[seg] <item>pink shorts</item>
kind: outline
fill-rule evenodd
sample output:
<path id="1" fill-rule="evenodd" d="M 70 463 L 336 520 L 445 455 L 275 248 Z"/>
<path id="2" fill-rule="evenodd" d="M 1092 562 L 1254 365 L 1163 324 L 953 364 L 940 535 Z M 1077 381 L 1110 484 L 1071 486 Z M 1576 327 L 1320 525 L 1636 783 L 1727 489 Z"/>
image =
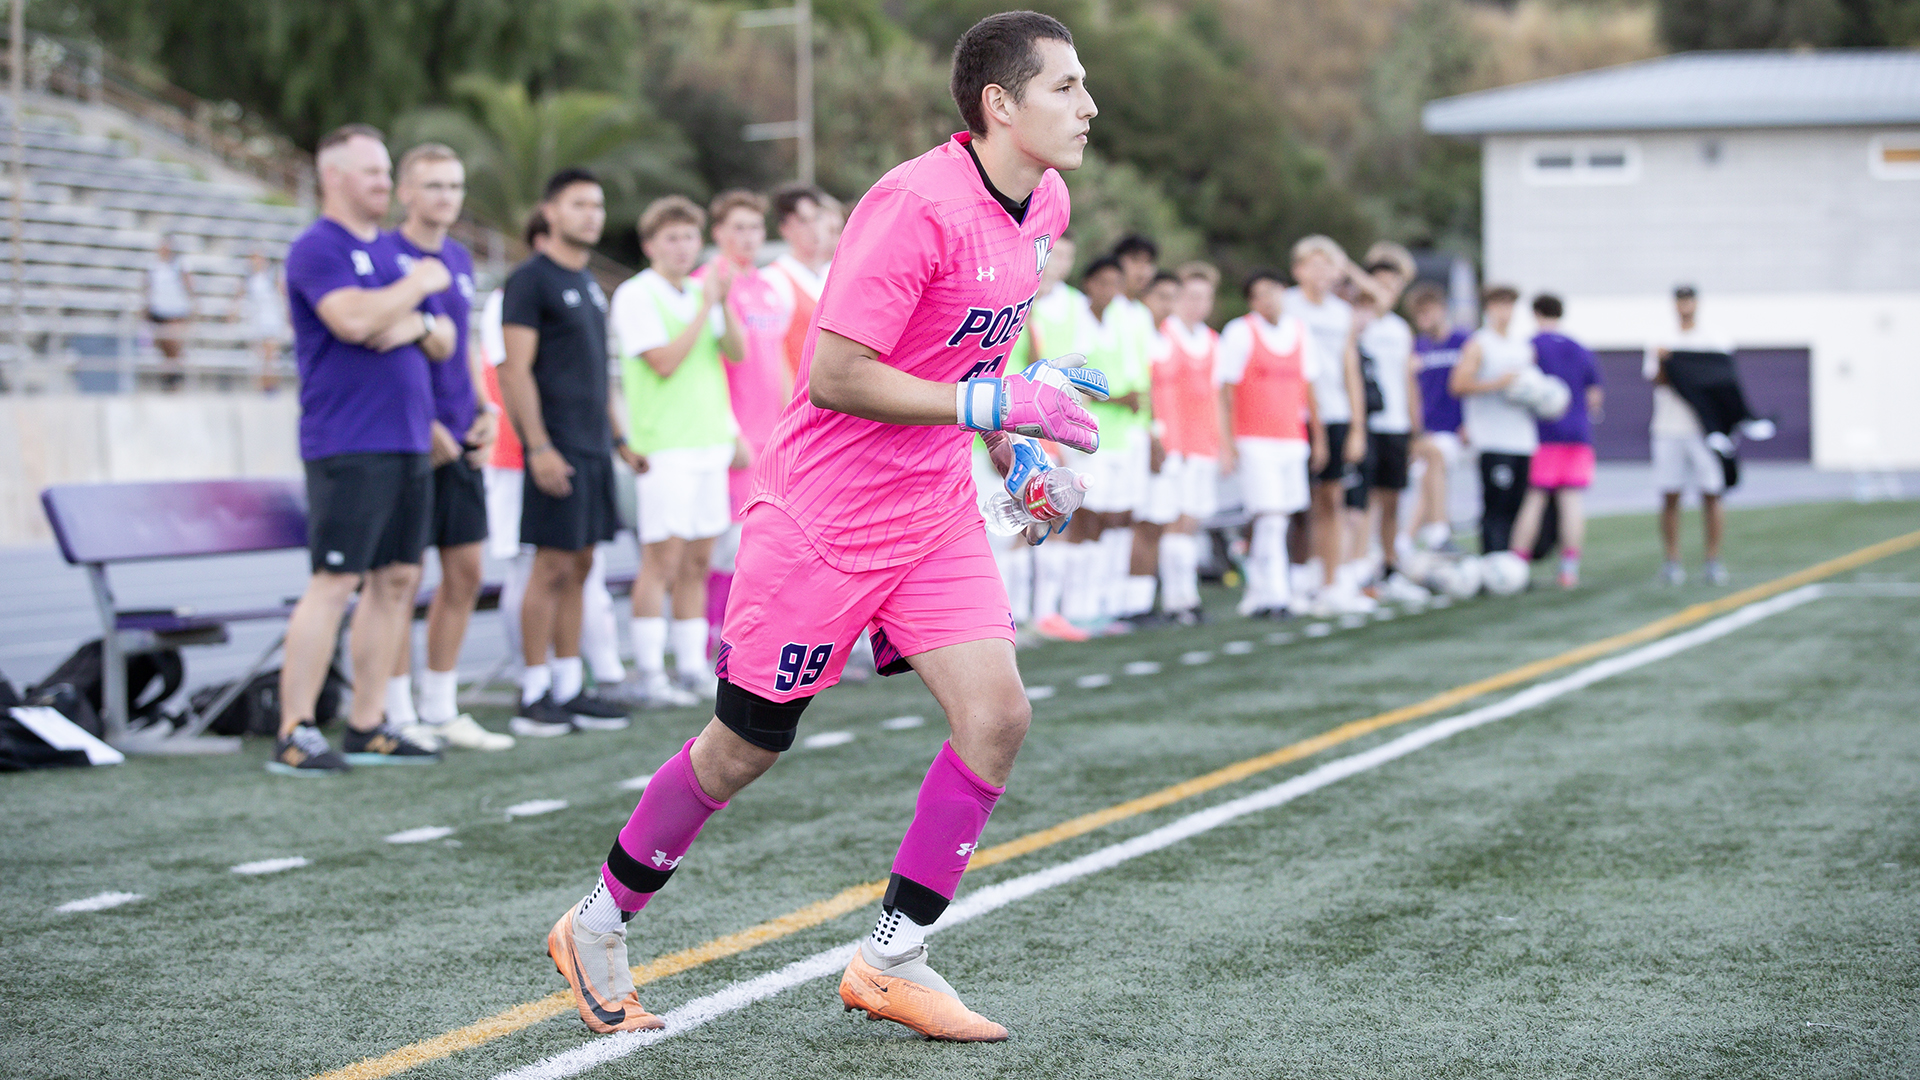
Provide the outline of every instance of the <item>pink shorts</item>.
<path id="1" fill-rule="evenodd" d="M 1528 483 L 1531 487 L 1549 490 L 1572 488 L 1583 489 L 1590 487 L 1595 468 L 1595 452 L 1591 445 L 1583 443 L 1541 443 L 1531 460 Z"/>
<path id="2" fill-rule="evenodd" d="M 783 510 L 765 502 L 748 507 L 722 629 L 715 673 L 729 683 L 772 702 L 786 702 L 809 697 L 837 683 L 859 634 L 871 631 L 877 670 L 886 675 L 909 670 L 904 659 L 939 648 L 980 639 L 1015 640 L 1015 626 L 1006 592 L 983 527 L 965 531 L 916 562 L 858 573 L 841 572 L 817 553 L 799 525 Z"/>

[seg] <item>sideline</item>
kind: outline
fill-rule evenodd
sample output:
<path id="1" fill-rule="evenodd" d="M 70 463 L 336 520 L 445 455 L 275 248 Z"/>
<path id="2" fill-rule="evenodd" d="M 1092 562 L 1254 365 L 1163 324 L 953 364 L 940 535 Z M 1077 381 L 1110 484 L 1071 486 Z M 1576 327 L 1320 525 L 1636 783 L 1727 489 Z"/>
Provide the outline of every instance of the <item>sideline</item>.
<path id="1" fill-rule="evenodd" d="M 994 865 L 1245 779 L 1382 729 L 1440 713 L 1468 701 L 1693 626 L 1733 610 L 1919 547 L 1920 532 L 1916 530 L 1810 566 L 1791 574 L 1689 607 L 1636 628 L 1441 693 L 1420 702 L 1344 724 L 1312 737 L 1140 797 L 976 852 L 969 869 Z M 822 924 L 878 901 L 884 893 L 885 881 L 865 883 L 770 920 L 681 951 L 661 956 L 633 968 L 635 986 L 642 986 Z M 311 1080 L 377 1080 L 480 1045 L 574 1010 L 568 992 L 560 991 L 442 1034 L 317 1076 Z"/>
<path id="2" fill-rule="evenodd" d="M 1060 885 L 1168 847 L 1254 813 L 1276 807 L 1464 732 L 1517 715 L 1602 681 L 1720 638 L 1768 617 L 1820 598 L 1824 593 L 1820 585 L 1808 585 L 1773 598 L 1757 602 L 1694 629 L 1593 664 L 1567 676 L 1529 688 L 1502 701 L 1422 727 L 1371 749 L 1329 762 L 1296 777 L 1229 802 L 1188 815 L 1152 831 L 1063 863 L 986 887 L 955 902 L 928 933 L 936 933 Z M 493 1080 L 563 1080 L 687 1032 L 778 993 L 840 972 L 860 943 L 858 938 L 759 976 L 735 982 L 662 1015 L 665 1028 L 598 1037 L 575 1048 L 499 1074 Z"/>

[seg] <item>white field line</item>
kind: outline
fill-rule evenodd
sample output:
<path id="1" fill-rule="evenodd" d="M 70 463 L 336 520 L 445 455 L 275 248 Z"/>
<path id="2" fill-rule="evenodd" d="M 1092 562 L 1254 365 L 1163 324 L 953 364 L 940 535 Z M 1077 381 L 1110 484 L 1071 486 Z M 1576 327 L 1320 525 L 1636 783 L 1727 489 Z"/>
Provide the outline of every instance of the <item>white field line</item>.
<path id="1" fill-rule="evenodd" d="M 1158 674 L 1162 671 L 1162 666 L 1158 661 L 1143 660 L 1130 662 L 1124 665 L 1123 672 L 1130 676 L 1146 676 Z"/>
<path id="2" fill-rule="evenodd" d="M 1251 641 L 1236 640 L 1224 643 L 1221 648 L 1222 653 L 1229 655 L 1248 655 L 1255 649 Z"/>
<path id="3" fill-rule="evenodd" d="M 57 906 L 54 911 L 65 913 L 90 912 L 108 909 L 137 901 L 143 898 L 143 894 L 124 892 L 111 891 L 100 893 L 89 897 L 68 902 Z"/>
<path id="4" fill-rule="evenodd" d="M 800 742 L 803 749 L 820 749 L 843 745 L 854 741 L 855 733 L 848 731 L 828 731 L 809 736 Z"/>
<path id="5" fill-rule="evenodd" d="M 1188 815 L 1152 831 L 1067 862 L 991 885 L 956 900 L 929 933 L 948 929 L 1051 888 L 1165 848 L 1248 815 L 1283 805 L 1311 792 L 1405 756 L 1464 731 L 1502 720 L 1607 679 L 1706 643 L 1768 617 L 1820 597 L 1818 586 L 1807 586 L 1746 607 L 1701 626 L 1610 659 L 1601 660 L 1570 675 L 1532 687 L 1497 703 L 1431 724 L 1365 751 L 1341 758 L 1257 792 Z M 860 942 L 857 938 L 760 976 L 731 984 L 661 1015 L 666 1027 L 648 1032 L 619 1033 L 498 1075 L 494 1080 L 560 1080 L 621 1058 L 791 988 L 840 972 Z"/>
<path id="6" fill-rule="evenodd" d="M 925 717 L 920 715 L 905 715 L 881 721 L 879 725 L 883 730 L 895 731 L 908 730 L 920 727 L 925 724 Z"/>
<path id="7" fill-rule="evenodd" d="M 383 840 L 389 844 L 414 844 L 428 842 L 451 835 L 456 830 L 445 826 L 424 826 L 405 830 L 386 836 Z"/>
<path id="8" fill-rule="evenodd" d="M 1050 685 L 1027 687 L 1026 693 L 1030 701 L 1046 700 L 1055 696 L 1056 688 Z"/>
<path id="9" fill-rule="evenodd" d="M 1107 686 L 1112 682 L 1112 675 L 1104 673 L 1095 673 L 1078 677 L 1075 682 L 1080 689 L 1095 689 Z"/>
<path id="10" fill-rule="evenodd" d="M 294 856 L 247 862 L 229 867 L 232 873 L 250 876 L 270 874 L 309 865 L 310 860 L 300 856 Z"/>
<path id="11" fill-rule="evenodd" d="M 1210 651 L 1198 650 L 1183 653 L 1179 659 L 1183 665 L 1196 666 L 1210 662 L 1214 657 L 1214 653 Z"/>
<path id="12" fill-rule="evenodd" d="M 536 799 L 515 804 L 505 808 L 504 813 L 510 818 L 535 816 L 566 809 L 569 805 L 566 800 L 554 799 Z"/>
<path id="13" fill-rule="evenodd" d="M 631 791 L 643 791 L 652 778 L 653 773 L 635 776 L 621 781 L 616 785 L 620 790 Z"/>

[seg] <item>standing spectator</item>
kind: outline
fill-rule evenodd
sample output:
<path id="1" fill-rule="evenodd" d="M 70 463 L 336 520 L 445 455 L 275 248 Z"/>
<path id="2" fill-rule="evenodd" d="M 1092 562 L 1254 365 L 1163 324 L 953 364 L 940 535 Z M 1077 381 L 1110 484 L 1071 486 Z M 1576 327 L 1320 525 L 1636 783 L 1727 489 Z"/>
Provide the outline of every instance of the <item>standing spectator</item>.
<path id="1" fill-rule="evenodd" d="M 1162 409 L 1163 383 L 1167 370 L 1165 360 L 1171 347 L 1163 325 L 1171 318 L 1182 288 L 1177 274 L 1158 269 L 1135 302 L 1145 310 L 1148 372 L 1148 398 L 1146 412 L 1150 420 L 1144 436 L 1149 446 L 1148 473 L 1143 479 L 1134 515 L 1128 578 L 1121 617 L 1139 628 L 1167 621 L 1174 610 L 1167 606 L 1158 616 L 1153 612 L 1165 529 L 1178 518 L 1178 509 L 1167 482 L 1173 479 L 1167 471 L 1167 415 Z M 1209 374 L 1207 399 L 1210 406 L 1212 397 Z"/>
<path id="2" fill-rule="evenodd" d="M 156 249 L 155 258 L 146 271 L 145 293 L 146 315 L 153 327 L 155 343 L 162 355 L 164 369 L 161 380 L 164 389 L 177 392 L 184 383 L 182 356 L 193 313 L 194 299 L 190 276 L 181 265 L 168 238 L 162 236 Z"/>
<path id="3" fill-rule="evenodd" d="M 1354 342 L 1360 358 L 1370 366 L 1380 393 L 1380 408 L 1367 416 L 1370 506 L 1377 519 L 1382 565 L 1378 577 L 1381 594 L 1389 599 L 1416 603 L 1428 599 L 1428 591 L 1404 576 L 1397 569 L 1401 495 L 1409 483 L 1411 443 L 1418 430 L 1413 404 L 1419 399 L 1412 362 L 1414 339 L 1412 327 L 1391 308 L 1417 269 L 1410 253 L 1401 245 L 1381 241 L 1367 251 L 1365 272 L 1377 287 L 1377 292 L 1360 292 L 1355 303 L 1363 323 Z"/>
<path id="4" fill-rule="evenodd" d="M 1287 290 L 1277 270 L 1255 269 L 1244 287 L 1249 313 L 1226 324 L 1218 344 L 1214 379 L 1219 388 L 1220 474 L 1229 476 L 1238 472 L 1244 507 L 1254 521 L 1247 560 L 1247 587 L 1237 610 L 1247 617 L 1282 617 L 1294 609 L 1285 535 L 1288 518 L 1309 507 L 1308 476 L 1319 472 L 1330 452 L 1329 437 L 1318 413 L 1315 379 L 1335 358 L 1324 355 L 1308 324 L 1285 310 Z"/>
<path id="5" fill-rule="evenodd" d="M 1719 457 L 1709 448 L 1699 417 L 1669 383 L 1663 366 L 1675 351 L 1733 353 L 1732 343 L 1703 329 L 1698 322 L 1698 302 L 1695 288 L 1684 284 L 1674 290 L 1677 331 L 1648 348 L 1643 363 L 1643 375 L 1653 383 L 1653 408 L 1650 426 L 1653 479 L 1662 496 L 1660 527 L 1665 559 L 1660 580 L 1676 587 L 1687 580 L 1680 552 L 1680 517 L 1685 490 L 1696 486 L 1701 496 L 1705 542 L 1705 575 L 1710 585 L 1726 585 L 1730 578 L 1720 558 L 1724 527 L 1725 474 Z"/>
<path id="6" fill-rule="evenodd" d="M 1109 256 L 1094 260 L 1083 272 L 1081 283 L 1089 319 L 1077 351 L 1086 356 L 1088 365 L 1106 372 L 1112 394 L 1107 402 L 1089 401 L 1086 406 L 1101 430 L 1100 453 L 1089 454 L 1068 450 L 1065 464 L 1089 476 L 1089 487 L 1082 510 L 1071 517 L 1064 535 L 1069 552 L 1062 604 L 1065 617 L 1084 631 L 1103 622 L 1109 596 L 1122 587 L 1124 564 L 1117 566 L 1111 557 L 1115 549 L 1104 538 L 1108 531 L 1117 530 L 1132 506 L 1129 429 L 1126 419 L 1130 403 L 1137 407 L 1137 391 L 1130 388 L 1126 364 L 1106 317 L 1114 304 L 1124 302 L 1124 274 L 1118 261 Z M 1123 561 L 1130 552 L 1130 545 L 1119 549 Z"/>
<path id="7" fill-rule="evenodd" d="M 737 455 L 738 436 L 721 354 L 723 347 L 743 352 L 737 320 L 724 310 L 736 264 L 718 258 L 698 280 L 691 275 L 701 255 L 705 212 L 683 196 L 666 196 L 648 205 L 639 222 L 641 244 L 651 266 L 615 289 L 613 304 L 631 451 L 648 463 L 636 481 L 641 567 L 632 591 L 632 627 L 637 674 L 629 697 L 642 704 L 680 707 L 694 704 L 708 685 L 708 574 L 714 543 L 733 522 L 728 472 Z M 665 672 L 670 595 L 678 681 Z"/>
<path id="8" fill-rule="evenodd" d="M 794 381 L 785 363 L 786 339 L 793 312 L 772 280 L 758 269 L 758 257 L 765 240 L 766 198 L 750 191 L 732 190 L 716 196 L 710 206 L 712 233 L 718 257 L 696 277 L 724 270 L 723 310 L 733 337 L 723 349 L 729 395 L 743 450 L 734 460 L 730 476 L 731 504 L 736 517 L 743 511 L 754 465 L 782 412 L 792 398 Z"/>
<path id="9" fill-rule="evenodd" d="M 1188 626 L 1203 621 L 1198 581 L 1200 523 L 1215 512 L 1221 435 L 1214 382 L 1218 335 L 1206 324 L 1214 305 L 1219 273 L 1210 263 L 1194 262 L 1182 265 L 1176 273 L 1177 289 L 1171 316 L 1161 323 L 1162 344 L 1153 371 L 1154 412 L 1164 434 L 1165 458 L 1156 477 L 1149 520 L 1168 522 L 1158 547 L 1162 607 L 1175 622 Z"/>
<path id="10" fill-rule="evenodd" d="M 778 232 L 789 250 L 774 260 L 764 272 L 790 312 L 784 347 L 790 386 L 799 369 L 803 345 L 830 265 L 826 200 L 824 193 L 811 185 L 789 184 L 775 190 L 771 202 Z"/>
<path id="11" fill-rule="evenodd" d="M 1415 528 L 1416 541 L 1430 550 L 1453 550 L 1450 499 L 1457 484 L 1464 486 L 1466 475 L 1461 466 L 1466 458 L 1460 436 L 1463 409 L 1449 388 L 1451 373 L 1471 332 L 1451 325 L 1445 292 L 1431 284 L 1419 284 L 1410 293 L 1408 305 L 1417 333 L 1413 346 L 1418 359 L 1416 381 L 1422 432 L 1414 443 L 1414 452 L 1423 469 L 1420 484 L 1420 509 Z"/>
<path id="12" fill-rule="evenodd" d="M 434 405 L 430 451 L 434 489 L 430 545 L 438 550 L 441 578 L 428 608 L 426 644 L 427 669 L 422 675 L 417 715 L 412 696 L 411 649 L 404 646 L 386 692 L 388 719 L 422 745 L 496 751 L 513 747 L 512 737 L 486 730 L 456 707 L 457 663 L 482 582 L 482 549 L 489 531 L 482 466 L 490 459 L 497 430 L 497 409 L 485 395 L 478 350 L 471 347 L 470 325 L 475 289 L 472 255 L 446 232 L 459 218 L 464 199 L 464 166 L 452 149 L 428 142 L 403 153 L 397 168 L 397 193 L 406 217 L 389 239 L 399 250 L 402 267 L 427 257 L 439 258 L 453 277 L 454 287 L 428 300 L 429 310 L 451 322 L 455 335 L 454 353 L 429 369 Z M 402 636 L 410 645 L 411 611 Z"/>
<path id="13" fill-rule="evenodd" d="M 1519 292 L 1508 286 L 1490 286 L 1483 294 L 1485 325 L 1468 340 L 1450 377 L 1450 391 L 1462 400 L 1466 441 L 1478 452 L 1482 495 L 1481 536 L 1483 554 L 1509 550 L 1513 526 L 1529 484 L 1529 465 L 1538 443 L 1536 418 L 1526 408 L 1508 399 L 1504 392 L 1534 360 L 1532 342 L 1517 336 L 1511 323 Z"/>
<path id="14" fill-rule="evenodd" d="M 275 272 L 266 255 L 257 250 L 249 255 L 249 271 L 236 296 L 232 320 L 245 325 L 259 361 L 258 388 L 264 393 L 274 393 L 278 386 L 280 354 L 287 335 L 287 300 L 282 276 Z"/>
<path id="15" fill-rule="evenodd" d="M 1158 273 L 1158 246 L 1141 234 L 1128 234 L 1117 241 L 1112 256 L 1119 263 L 1123 277 L 1123 293 L 1102 312 L 1114 365 L 1106 371 L 1120 408 L 1115 414 L 1118 424 L 1103 427 L 1103 452 L 1112 454 L 1125 472 L 1123 506 L 1109 518 L 1100 540 L 1109 569 L 1106 614 L 1137 627 L 1152 611 L 1158 559 L 1158 529 L 1137 527 L 1145 513 L 1154 458 L 1160 452 L 1153 434 L 1150 357 L 1158 331 L 1158 320 L 1143 302 Z"/>
<path id="16" fill-rule="evenodd" d="M 511 725 L 516 734 L 551 737 L 578 729 L 617 730 L 628 725 L 625 709 L 586 690 L 580 650 L 584 595 L 597 544 L 612 539 L 618 528 L 612 455 L 615 447 L 637 471 L 646 463 L 626 446 L 610 402 L 606 332 L 607 298 L 586 266 L 605 222 L 604 193 L 596 178 L 583 168 L 562 169 L 547 182 L 540 208 L 550 227 L 546 246 L 513 271 L 504 288 L 502 333 L 505 356 L 499 375 L 507 410 L 523 444 L 528 484 L 524 492 L 519 538 L 536 549 L 521 613 L 523 671 L 519 710 Z"/>
<path id="17" fill-rule="evenodd" d="M 1565 306 L 1557 296 L 1541 293 L 1532 303 L 1538 331 L 1532 342 L 1539 369 L 1563 381 L 1571 392 L 1567 412 L 1556 420 L 1538 420 L 1539 445 L 1531 463 L 1529 488 L 1514 527 L 1511 549 L 1523 558 L 1531 559 L 1548 496 L 1556 498 L 1561 554 L 1558 582 L 1563 589 L 1577 587 L 1585 527 L 1582 492 L 1590 486 L 1595 464 L 1591 425 L 1599 420 L 1604 397 L 1599 370 L 1591 351 L 1558 331 Z"/>
<path id="18" fill-rule="evenodd" d="M 1029 321 L 1029 359 L 1061 357 L 1073 353 L 1090 354 L 1099 331 L 1086 296 L 1069 283 L 1078 249 L 1070 233 L 1054 238 L 1041 271 L 1041 278 Z M 1069 532 L 1033 549 L 1034 579 L 1032 616 L 1034 632 L 1050 640 L 1085 641 L 1089 634 L 1068 620 L 1066 594 L 1070 575 L 1075 575 L 1081 544 L 1068 542 L 1073 535 L 1071 522 Z"/>
<path id="19" fill-rule="evenodd" d="M 323 137 L 316 152 L 323 214 L 289 250 L 286 273 L 300 376 L 300 449 L 305 463 L 312 575 L 288 622 L 279 687 L 282 724 L 269 771 L 302 777 L 344 771 L 351 765 L 439 761 L 439 757 L 381 721 L 386 681 L 395 667 L 414 604 L 432 513 L 430 358 L 445 360 L 455 349 L 454 326 L 421 309 L 424 302 L 453 284 L 444 263 L 429 256 L 402 270 L 398 249 L 379 235 L 392 191 L 389 156 L 380 131 L 355 123 Z M 342 754 L 334 754 L 313 722 L 314 709 L 336 648 L 339 624 L 356 590 L 360 595 L 348 636 L 355 687 Z"/>

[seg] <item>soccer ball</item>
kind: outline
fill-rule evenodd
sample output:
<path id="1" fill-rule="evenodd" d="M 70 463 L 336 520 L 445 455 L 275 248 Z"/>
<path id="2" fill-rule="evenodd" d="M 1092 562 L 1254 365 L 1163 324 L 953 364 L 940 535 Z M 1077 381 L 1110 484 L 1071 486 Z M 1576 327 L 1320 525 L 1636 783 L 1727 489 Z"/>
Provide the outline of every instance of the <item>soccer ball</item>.
<path id="1" fill-rule="evenodd" d="M 1480 558 L 1482 580 L 1490 594 L 1501 596 L 1511 596 L 1523 591 L 1529 583 L 1530 571 L 1528 563 L 1512 551 L 1501 551 Z"/>
<path id="2" fill-rule="evenodd" d="M 1438 559 L 1429 576 L 1429 584 L 1432 589 L 1456 599 L 1466 599 L 1478 594 L 1481 586 L 1481 568 L 1478 560 L 1472 558 Z"/>
<path id="3" fill-rule="evenodd" d="M 1505 397 L 1524 408 L 1540 419 L 1550 421 L 1560 419 L 1568 410 L 1571 403 L 1571 391 L 1567 384 L 1556 376 L 1549 375 L 1533 367 L 1522 368 L 1519 375 L 1506 391 Z"/>

